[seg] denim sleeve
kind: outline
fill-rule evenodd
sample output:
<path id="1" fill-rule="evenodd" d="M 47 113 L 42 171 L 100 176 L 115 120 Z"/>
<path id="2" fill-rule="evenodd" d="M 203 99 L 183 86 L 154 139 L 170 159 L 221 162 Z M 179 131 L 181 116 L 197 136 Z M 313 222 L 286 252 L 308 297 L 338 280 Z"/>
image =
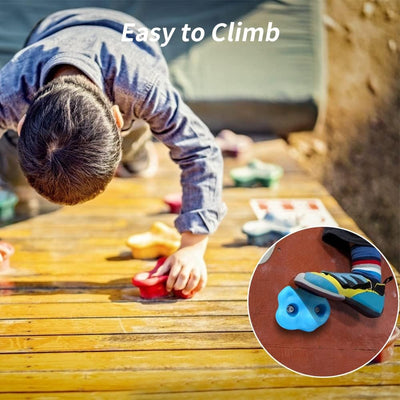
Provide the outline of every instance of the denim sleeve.
<path id="1" fill-rule="evenodd" d="M 222 200 L 223 161 L 220 149 L 216 144 L 213 135 L 203 122 L 192 111 L 182 100 L 179 94 L 166 77 L 162 76 L 149 86 L 147 95 L 143 101 L 135 105 L 135 114 L 148 122 L 154 135 L 170 149 L 170 158 L 178 164 L 181 170 L 182 202 L 182 211 L 174 223 L 179 232 L 189 231 L 196 234 L 209 234 L 215 231 L 226 212 L 226 207 Z"/>

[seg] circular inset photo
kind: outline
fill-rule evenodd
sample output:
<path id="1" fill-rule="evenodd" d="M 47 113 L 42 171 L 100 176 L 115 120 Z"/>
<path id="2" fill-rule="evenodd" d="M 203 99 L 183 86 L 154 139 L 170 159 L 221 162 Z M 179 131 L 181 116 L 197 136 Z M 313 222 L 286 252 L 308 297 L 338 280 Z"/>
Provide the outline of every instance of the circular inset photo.
<path id="1" fill-rule="evenodd" d="M 397 284 L 393 271 L 383 255 L 367 240 L 355 233 L 344 229 L 327 227 L 314 227 L 297 231 L 283 238 L 268 249 L 254 270 L 250 283 L 248 295 L 248 308 L 251 325 L 258 340 L 267 353 L 286 368 L 298 373 L 315 377 L 330 377 L 350 373 L 374 360 L 389 341 L 395 330 L 399 308 Z"/>

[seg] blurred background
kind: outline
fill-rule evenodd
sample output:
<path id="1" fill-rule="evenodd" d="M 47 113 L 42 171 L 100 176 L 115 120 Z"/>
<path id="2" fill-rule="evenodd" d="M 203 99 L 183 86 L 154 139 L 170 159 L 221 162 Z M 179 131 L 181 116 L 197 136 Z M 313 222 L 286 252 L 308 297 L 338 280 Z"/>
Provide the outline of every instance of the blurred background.
<path id="1" fill-rule="evenodd" d="M 328 64 L 328 99 L 325 120 L 311 135 L 302 133 L 290 135 L 289 141 L 302 165 L 321 181 L 347 212 L 398 270 L 400 266 L 400 91 L 399 61 L 400 2 L 395 0 L 364 1 L 360 0 L 329 0 L 325 2 L 324 23 L 327 34 Z"/>

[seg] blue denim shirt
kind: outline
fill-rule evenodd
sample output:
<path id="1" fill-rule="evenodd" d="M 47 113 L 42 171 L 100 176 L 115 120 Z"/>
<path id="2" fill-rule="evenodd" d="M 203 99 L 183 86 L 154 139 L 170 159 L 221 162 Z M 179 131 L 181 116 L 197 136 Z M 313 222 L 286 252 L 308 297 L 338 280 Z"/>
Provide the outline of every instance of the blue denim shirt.
<path id="1" fill-rule="evenodd" d="M 97 8 L 81 8 L 57 12 L 44 19 L 30 36 L 27 46 L 15 55 L 0 71 L 0 135 L 7 129 L 16 129 L 19 120 L 27 110 L 36 91 L 44 84 L 51 69 L 57 65 L 64 64 L 72 65 L 79 69 L 102 89 L 111 102 L 118 105 L 124 118 L 124 129 L 129 128 L 135 119 L 142 119 L 148 122 L 154 135 L 169 148 L 172 160 L 180 165 L 183 196 L 182 211 L 174 223 L 180 232 L 189 231 L 196 233 L 210 233 L 214 232 L 225 213 L 225 206 L 221 200 L 223 165 L 221 153 L 210 131 L 182 100 L 178 92 L 170 83 L 167 64 L 158 46 L 150 42 L 121 42 L 124 23 L 135 23 L 135 29 L 143 27 L 141 23 L 129 15 L 116 11 Z"/>

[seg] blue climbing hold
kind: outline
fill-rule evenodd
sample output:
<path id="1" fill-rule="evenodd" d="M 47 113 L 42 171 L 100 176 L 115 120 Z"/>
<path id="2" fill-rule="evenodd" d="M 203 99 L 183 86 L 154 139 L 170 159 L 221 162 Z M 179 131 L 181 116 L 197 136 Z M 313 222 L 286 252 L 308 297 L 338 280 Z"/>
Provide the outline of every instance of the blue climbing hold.
<path id="1" fill-rule="evenodd" d="M 278 295 L 278 308 L 275 317 L 278 324 L 283 328 L 289 330 L 300 330 L 308 332 L 312 332 L 324 324 L 328 320 L 330 313 L 330 308 L 328 300 L 300 288 L 295 289 L 287 285 Z"/>

